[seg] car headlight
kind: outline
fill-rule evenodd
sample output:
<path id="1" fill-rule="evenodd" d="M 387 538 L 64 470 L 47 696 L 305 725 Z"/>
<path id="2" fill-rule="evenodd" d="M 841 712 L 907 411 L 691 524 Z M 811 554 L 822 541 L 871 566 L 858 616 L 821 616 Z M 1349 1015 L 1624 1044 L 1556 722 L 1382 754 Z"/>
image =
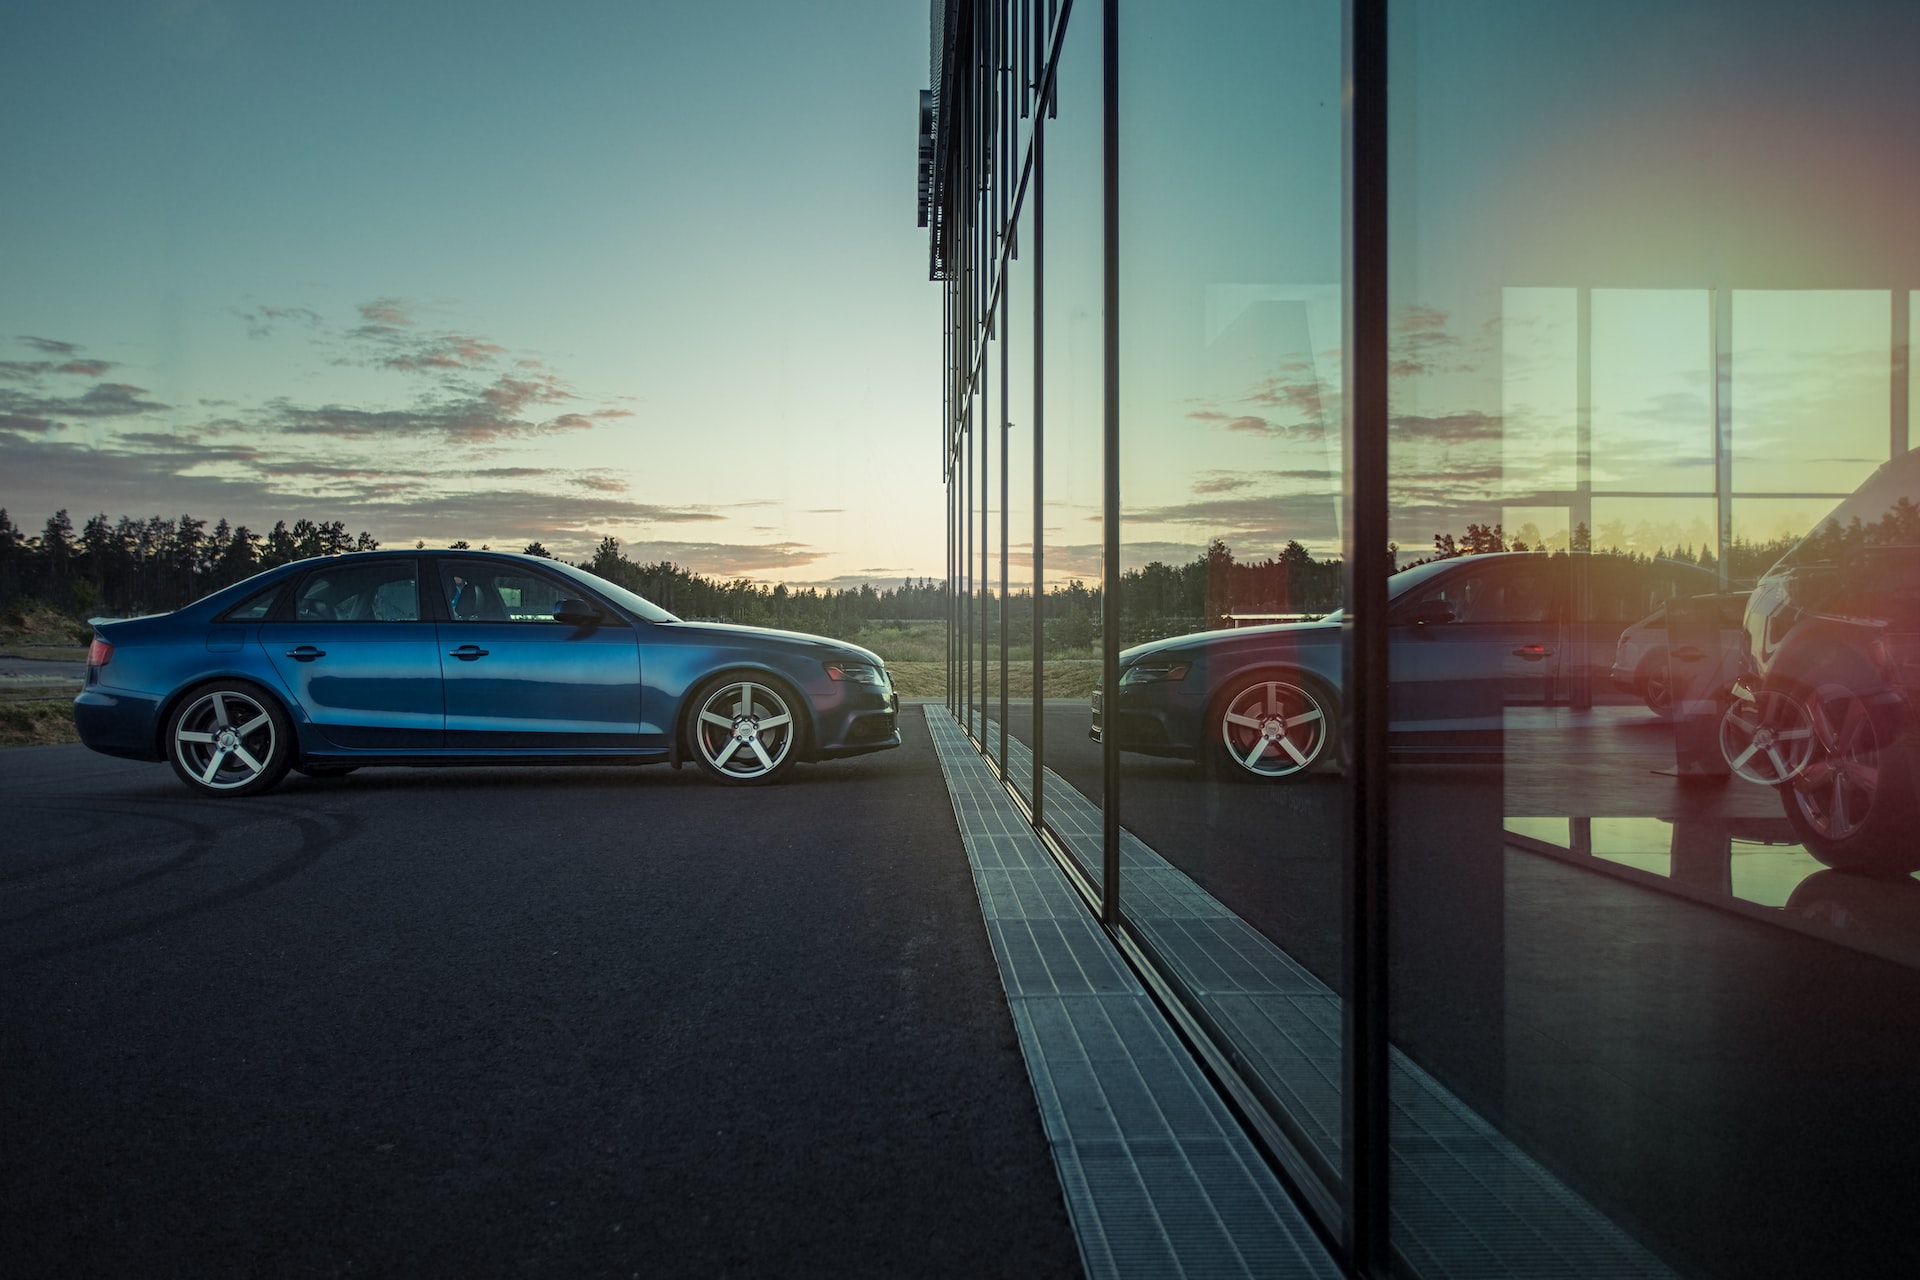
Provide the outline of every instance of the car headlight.
<path id="1" fill-rule="evenodd" d="M 1189 671 L 1190 663 L 1143 662 L 1130 667 L 1122 674 L 1119 682 L 1121 686 L 1135 685 L 1172 680 L 1183 680 Z"/>
<path id="2" fill-rule="evenodd" d="M 838 662 L 825 664 L 826 672 L 831 680 L 879 686 L 886 686 L 887 680 L 884 668 L 862 663 Z"/>

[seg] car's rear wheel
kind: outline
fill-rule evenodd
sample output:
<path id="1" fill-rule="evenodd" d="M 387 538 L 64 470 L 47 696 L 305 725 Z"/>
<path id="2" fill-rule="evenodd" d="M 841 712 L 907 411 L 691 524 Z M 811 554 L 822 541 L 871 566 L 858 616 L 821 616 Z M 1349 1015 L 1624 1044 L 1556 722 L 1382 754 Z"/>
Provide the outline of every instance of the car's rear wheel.
<path id="1" fill-rule="evenodd" d="M 1721 717 L 1719 731 L 1721 751 L 1731 771 L 1744 780 L 1763 786 L 1778 786 L 1798 776 L 1811 761 L 1814 750 L 1814 737 L 1805 701 L 1795 693 L 1769 689 L 1746 695 L 1736 689 L 1733 700 Z"/>
<path id="2" fill-rule="evenodd" d="M 1215 702 L 1211 725 L 1216 764 L 1232 778 L 1275 780 L 1303 774 L 1331 755 L 1336 739 L 1337 710 L 1333 697 L 1312 680 L 1289 673 L 1243 676 L 1230 683 Z"/>
<path id="3" fill-rule="evenodd" d="M 1672 715 L 1673 685 L 1667 655 L 1662 651 L 1650 655 L 1642 664 L 1638 681 L 1639 692 L 1647 708 L 1661 718 L 1668 718 Z"/>
<path id="4" fill-rule="evenodd" d="M 293 736 L 290 722 L 276 701 L 253 686 L 238 682 L 217 682 L 194 689 L 183 698 L 170 716 L 166 731 L 169 759 L 177 775 L 192 789 L 206 795 L 239 796 L 261 793 L 280 783 L 292 762 Z"/>
<path id="5" fill-rule="evenodd" d="M 694 758 L 710 776 L 731 784 L 765 784 L 776 780 L 790 768 L 797 757 L 801 728 L 796 698 L 785 686 L 761 676 L 739 674 L 720 677 L 697 693 L 688 733 Z"/>
<path id="6" fill-rule="evenodd" d="M 1874 875 L 1905 875 L 1920 869 L 1920 841 L 1914 838 L 1915 809 L 1907 745 L 1897 740 L 1891 714 L 1873 704 L 1848 682 L 1815 682 L 1804 700 L 1814 745 L 1810 762 L 1780 788 L 1785 814 L 1808 851 L 1821 862 L 1838 870 Z"/>

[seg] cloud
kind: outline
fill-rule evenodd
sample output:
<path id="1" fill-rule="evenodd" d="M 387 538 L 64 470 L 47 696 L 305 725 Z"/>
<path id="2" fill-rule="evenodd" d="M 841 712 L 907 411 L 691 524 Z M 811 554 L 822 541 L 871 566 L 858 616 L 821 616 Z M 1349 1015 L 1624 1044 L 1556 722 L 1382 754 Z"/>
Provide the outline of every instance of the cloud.
<path id="1" fill-rule="evenodd" d="M 1216 410 L 1196 410 L 1185 415 L 1191 420 L 1222 423 L 1227 431 L 1266 435 L 1291 439 L 1309 439 L 1320 437 L 1321 429 L 1318 423 L 1280 424 L 1256 415 L 1230 415 Z"/>
<path id="2" fill-rule="evenodd" d="M 15 340 L 44 354 L 67 358 L 60 360 L 0 361 L 0 379 L 21 382 L 36 382 L 50 374 L 97 378 L 103 376 L 115 366 L 112 362 L 95 358 L 77 358 L 81 349 L 77 344 L 22 335 Z"/>
<path id="3" fill-rule="evenodd" d="M 1103 549 L 1100 544 L 1047 545 L 1043 570 L 1047 582 L 1056 583 L 1073 578 L 1081 579 L 1090 586 L 1098 586 L 1102 573 Z M 1120 550 L 1121 572 L 1142 567 L 1149 563 L 1180 564 L 1190 563 L 1204 553 L 1205 544 L 1167 541 L 1123 541 Z M 1009 557 L 1031 569 L 1030 548 L 1028 555 Z M 996 575 L 993 585 L 997 592 L 998 584 Z"/>
<path id="4" fill-rule="evenodd" d="M 259 305 L 235 311 L 259 337 L 279 326 L 298 326 L 319 347 L 350 343 L 351 363 L 403 373 L 412 381 L 404 399 L 312 403 L 285 394 L 260 404 L 191 396 L 186 411 L 161 403 L 130 381 L 99 381 L 78 394 L 65 394 L 57 376 L 99 376 L 111 364 L 83 357 L 77 344 L 28 336 L 16 340 L 46 358 L 0 363 L 0 502 L 123 512 L 197 510 L 259 528 L 304 516 L 341 519 L 386 541 L 543 541 L 559 554 L 588 555 L 601 529 L 721 522 L 719 509 L 673 507 L 632 500 L 624 472 L 601 466 L 546 468 L 535 458 L 495 456 L 516 442 L 536 442 L 630 418 L 633 410 L 587 399 L 538 360 L 516 360 L 507 372 L 478 370 L 504 354 L 500 345 L 466 333 L 417 331 L 410 303 L 381 297 L 358 308 L 363 325 L 343 336 L 311 308 Z M 83 421 L 98 424 L 84 442 L 59 438 L 62 429 Z M 817 554 L 794 548 L 788 558 L 799 564 Z M 167 429 L 154 429 L 150 415 L 165 412 Z"/>
<path id="5" fill-rule="evenodd" d="M 1422 305 L 1404 307 L 1393 320 L 1389 337 L 1389 374 L 1398 377 L 1414 377 L 1457 370 L 1463 367 L 1460 339 L 1447 331 L 1448 313 L 1440 308 Z"/>
<path id="6" fill-rule="evenodd" d="M 1322 383 L 1311 365 L 1296 362 L 1284 366 L 1280 375 L 1261 381 L 1247 397 L 1252 402 L 1272 407 L 1286 408 L 1315 425 L 1320 424 L 1325 413 Z"/>
<path id="7" fill-rule="evenodd" d="M 398 349 L 376 361 L 380 366 L 401 371 L 426 371 L 482 368 L 492 363 L 495 357 L 504 353 L 504 348 L 474 336 L 455 333 L 441 333 L 406 342 L 403 349 Z M 389 342 L 399 348 L 399 342 Z"/>
<path id="8" fill-rule="evenodd" d="M 0 504 L 23 510 L 22 497 L 50 511 L 62 507 L 136 513 L 155 509 L 197 511 L 260 530 L 302 516 L 341 520 L 391 543 L 460 538 L 503 545 L 539 539 L 560 553 L 584 557 L 606 527 L 708 524 L 724 518 L 711 510 L 669 507 L 576 489 L 557 493 L 521 486 L 497 488 L 427 474 L 401 460 L 384 465 L 291 458 L 253 444 L 193 434 L 127 433 L 98 446 L 38 439 L 0 430 L 0 477 L 33 476 L 32 495 L 0 490 Z M 563 469 L 499 468 L 524 474 L 487 478 L 565 483 L 575 474 Z"/>
<path id="9" fill-rule="evenodd" d="M 322 317 L 310 308 L 302 307 L 274 307 L 261 305 L 250 309 L 233 308 L 233 313 L 241 318 L 247 325 L 249 338 L 262 339 L 271 336 L 280 322 L 291 321 L 310 329 L 319 328 L 323 322 Z"/>
<path id="10" fill-rule="evenodd" d="M 1336 538 L 1340 496 L 1330 491 L 1316 494 L 1248 495 L 1202 499 L 1181 504 L 1123 510 L 1122 529 L 1130 524 L 1185 526 L 1194 530 L 1201 545 L 1214 536 L 1223 537 L 1238 548 L 1241 542 L 1278 547 L 1290 539 L 1312 544 Z"/>
<path id="11" fill-rule="evenodd" d="M 169 405 L 140 399 L 146 393 L 143 388 L 121 383 L 99 383 L 79 397 L 37 397 L 25 393 L 0 389 L 0 414 L 21 414 L 58 420 L 64 418 L 106 418 L 127 416 L 170 409 Z"/>
<path id="12" fill-rule="evenodd" d="M 1503 420 L 1500 415 L 1476 411 L 1466 411 L 1438 416 L 1404 415 L 1389 419 L 1390 437 L 1397 444 L 1424 442 L 1454 445 L 1477 441 L 1489 441 L 1502 439 Z"/>
<path id="13" fill-rule="evenodd" d="M 891 570 L 884 568 L 872 568 L 822 579 L 803 580 L 785 579 L 789 588 L 829 591 L 857 591 L 863 587 L 871 586 L 877 591 L 898 590 L 904 581 L 911 579 L 916 582 L 930 575 L 910 573 L 904 570 Z"/>
<path id="14" fill-rule="evenodd" d="M 364 409 L 338 405 L 303 407 L 283 398 L 272 400 L 251 420 L 233 419 L 220 424 L 237 429 L 264 429 L 296 436 L 315 436 L 351 440 L 394 439 L 434 436 L 456 443 L 479 444 L 585 430 L 611 420 L 633 416 L 630 410 L 608 408 L 543 416 L 536 410 L 578 398 L 554 376 L 523 377 L 505 375 L 478 389 L 451 387 L 438 398 L 426 397 L 408 409 Z"/>
<path id="15" fill-rule="evenodd" d="M 797 542 L 784 542 L 760 545 L 646 540 L 623 542 L 621 550 L 628 559 L 638 563 L 669 561 L 683 568 L 712 577 L 724 578 L 764 576 L 771 573 L 783 581 L 789 580 L 787 571 L 824 559 L 828 553 Z"/>
<path id="16" fill-rule="evenodd" d="M 1288 482 L 1319 487 L 1337 483 L 1339 474 L 1325 468 L 1303 468 L 1299 469 L 1263 469 L 1251 471 L 1231 471 L 1215 470 L 1201 473 L 1191 487 L 1195 494 L 1204 495 L 1238 493 L 1265 483 Z"/>
<path id="17" fill-rule="evenodd" d="M 413 325 L 413 314 L 411 305 L 400 299 L 380 298 L 360 305 L 357 310 L 368 325 L 382 328 L 393 327 L 407 327 Z"/>

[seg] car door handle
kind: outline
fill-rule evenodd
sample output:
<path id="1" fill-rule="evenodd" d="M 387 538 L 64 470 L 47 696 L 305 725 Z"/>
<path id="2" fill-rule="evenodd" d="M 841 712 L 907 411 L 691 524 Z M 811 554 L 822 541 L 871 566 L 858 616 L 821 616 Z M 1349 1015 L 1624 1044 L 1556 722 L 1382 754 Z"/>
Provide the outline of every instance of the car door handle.
<path id="1" fill-rule="evenodd" d="M 286 656 L 297 661 L 306 662 L 325 656 L 325 651 L 311 645 L 301 645 L 287 651 Z"/>
<path id="2" fill-rule="evenodd" d="M 1670 651 L 1672 657 L 1687 662 L 1696 662 L 1701 660 L 1705 655 L 1701 649 L 1693 646 L 1684 646 Z"/>
<path id="3" fill-rule="evenodd" d="M 1515 656 L 1531 661 L 1539 661 L 1552 656 L 1553 650 L 1545 646 L 1536 644 L 1529 644 L 1517 648 L 1512 651 Z"/>
<path id="4" fill-rule="evenodd" d="M 480 648 L 476 645 L 468 644 L 450 651 L 450 655 L 465 661 L 471 661 L 488 655 L 488 651 Z"/>

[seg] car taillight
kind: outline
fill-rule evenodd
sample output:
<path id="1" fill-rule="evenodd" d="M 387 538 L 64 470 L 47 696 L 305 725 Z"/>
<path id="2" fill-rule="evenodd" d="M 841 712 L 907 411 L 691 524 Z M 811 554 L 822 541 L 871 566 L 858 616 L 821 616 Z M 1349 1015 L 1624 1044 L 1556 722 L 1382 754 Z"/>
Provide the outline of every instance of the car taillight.
<path id="1" fill-rule="evenodd" d="M 98 668 L 105 667 L 111 660 L 114 650 L 114 646 L 105 640 L 97 637 L 91 643 L 88 651 L 87 662 L 89 667 Z"/>

